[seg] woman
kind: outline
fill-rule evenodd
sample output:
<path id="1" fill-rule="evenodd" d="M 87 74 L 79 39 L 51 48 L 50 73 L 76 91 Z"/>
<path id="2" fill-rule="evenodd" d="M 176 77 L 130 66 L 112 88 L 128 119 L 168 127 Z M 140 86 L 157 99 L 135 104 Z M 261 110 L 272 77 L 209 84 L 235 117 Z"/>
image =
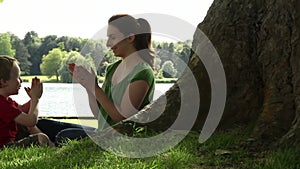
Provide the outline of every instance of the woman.
<path id="1" fill-rule="evenodd" d="M 120 60 L 107 67 L 105 79 L 102 88 L 98 86 L 97 80 L 95 83 L 96 76 L 94 72 L 91 73 L 82 66 L 78 66 L 74 64 L 69 65 L 70 73 L 74 79 L 84 87 L 88 93 L 90 106 L 94 115 L 98 120 L 98 132 L 109 126 L 119 122 L 135 114 L 145 106 L 151 102 L 153 98 L 154 88 L 155 83 L 153 70 L 154 64 L 154 57 L 153 52 L 151 49 L 151 29 L 149 23 L 144 19 L 136 19 L 129 15 L 114 15 L 109 19 L 108 24 L 107 35 L 108 37 L 107 46 L 110 47 L 116 57 L 120 57 Z M 75 131 L 71 128 L 60 131 L 57 137 L 62 138 L 69 137 Z M 79 134 L 75 138 L 84 137 L 87 135 Z M 44 133 L 48 133 L 42 127 L 38 125 Z"/>

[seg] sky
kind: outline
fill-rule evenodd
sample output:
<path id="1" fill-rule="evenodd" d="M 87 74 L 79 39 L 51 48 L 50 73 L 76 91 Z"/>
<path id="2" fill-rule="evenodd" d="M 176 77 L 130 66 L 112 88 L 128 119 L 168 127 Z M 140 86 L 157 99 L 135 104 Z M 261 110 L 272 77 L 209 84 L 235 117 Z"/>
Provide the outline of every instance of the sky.
<path id="1" fill-rule="evenodd" d="M 165 27 L 171 30 L 168 26 L 177 21 L 172 21 L 175 17 L 179 23 L 184 22 L 194 28 L 203 20 L 213 0 L 187 0 L 183 1 L 176 0 L 172 1 L 164 0 L 152 0 L 148 1 L 142 0 L 68 0 L 4 0 L 0 5 L 0 33 L 10 32 L 23 39 L 26 33 L 30 31 L 35 31 L 40 37 L 44 37 L 48 35 L 66 36 L 88 38 L 92 38 L 107 25 L 107 21 L 109 17 L 115 14 L 129 14 L 135 16 L 159 16 L 154 20 L 161 20 L 164 22 L 158 22 L 159 27 Z M 154 36 L 161 38 L 172 38 L 173 34 L 171 36 L 165 35 L 167 33 L 159 33 L 159 30 Z"/>

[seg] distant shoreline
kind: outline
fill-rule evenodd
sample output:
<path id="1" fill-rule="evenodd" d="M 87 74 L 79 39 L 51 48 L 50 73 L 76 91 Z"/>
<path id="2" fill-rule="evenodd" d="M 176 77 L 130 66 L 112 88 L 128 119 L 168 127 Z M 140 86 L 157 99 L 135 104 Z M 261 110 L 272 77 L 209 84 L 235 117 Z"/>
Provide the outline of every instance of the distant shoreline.
<path id="1" fill-rule="evenodd" d="M 31 79 L 35 77 L 39 78 L 43 83 L 64 83 L 59 81 L 58 82 L 56 81 L 56 77 L 54 76 L 50 77 L 45 75 L 31 75 L 27 76 L 21 76 L 22 81 L 25 82 L 31 82 Z M 156 83 L 175 83 L 177 80 L 177 78 L 161 78 L 163 79 L 158 78 L 154 80 L 156 80 Z M 98 76 L 99 82 L 100 83 L 102 83 L 104 79 L 104 77 Z"/>

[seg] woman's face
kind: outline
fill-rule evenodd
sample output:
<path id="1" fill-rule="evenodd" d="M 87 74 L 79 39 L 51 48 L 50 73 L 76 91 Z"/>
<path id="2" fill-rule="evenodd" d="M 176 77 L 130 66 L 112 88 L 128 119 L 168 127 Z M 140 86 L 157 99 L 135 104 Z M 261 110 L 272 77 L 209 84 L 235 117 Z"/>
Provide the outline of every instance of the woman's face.
<path id="1" fill-rule="evenodd" d="M 107 31 L 107 36 L 108 38 L 107 43 L 107 47 L 111 48 L 115 56 L 124 57 L 126 56 L 128 50 L 128 46 L 129 44 L 126 40 L 126 38 L 124 34 L 120 32 L 118 28 L 112 25 L 109 25 Z"/>

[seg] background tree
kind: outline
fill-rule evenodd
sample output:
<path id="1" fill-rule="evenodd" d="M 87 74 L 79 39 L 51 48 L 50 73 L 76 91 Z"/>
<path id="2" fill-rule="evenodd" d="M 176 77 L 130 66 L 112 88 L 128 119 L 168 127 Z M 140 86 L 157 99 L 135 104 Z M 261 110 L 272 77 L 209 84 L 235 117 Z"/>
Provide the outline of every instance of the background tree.
<path id="1" fill-rule="evenodd" d="M 113 63 L 118 60 L 121 59 L 116 57 L 115 57 L 112 51 L 105 47 L 105 49 L 103 46 L 102 51 L 100 48 L 100 53 L 98 54 L 100 55 L 95 55 L 93 58 L 95 65 L 96 66 L 98 75 L 103 76 L 104 76 L 106 68 L 109 64 Z M 103 45 L 105 44 L 104 42 Z M 96 56 L 96 58 L 94 57 Z"/>
<path id="2" fill-rule="evenodd" d="M 67 83 L 71 83 L 73 80 L 69 73 L 68 64 L 70 63 L 74 63 L 77 65 L 84 65 L 89 71 L 91 67 L 96 73 L 95 63 L 94 65 L 93 59 L 89 56 L 85 56 L 87 57 L 82 56 L 81 53 L 80 53 L 76 51 L 69 51 L 71 52 L 67 52 L 65 56 L 62 60 L 61 65 L 59 71 L 58 71 L 61 76 L 61 82 Z"/>
<path id="3" fill-rule="evenodd" d="M 71 83 L 72 82 L 72 78 L 69 73 L 68 64 L 70 63 L 74 63 L 83 62 L 84 58 L 79 52 L 75 51 L 71 51 L 66 54 L 66 57 L 63 58 L 59 71 L 59 73 L 61 76 L 61 82 L 67 83 Z"/>
<path id="4" fill-rule="evenodd" d="M 0 34 L 0 55 L 6 55 L 14 57 L 15 55 L 15 51 L 12 47 L 10 38 L 10 34 L 8 33 L 2 33 L 4 34 Z"/>
<path id="5" fill-rule="evenodd" d="M 161 67 L 161 62 L 162 62 L 160 58 L 158 57 L 155 58 L 154 66 L 156 70 L 156 71 L 160 71 Z M 159 73 L 158 72 L 158 74 L 159 74 Z"/>
<path id="6" fill-rule="evenodd" d="M 18 61 L 23 75 L 28 75 L 30 72 L 30 66 L 32 65 L 30 61 L 29 62 L 30 55 L 22 40 L 20 39 L 16 36 L 12 34 L 11 37 L 11 41 L 12 47 L 16 50 L 15 57 Z"/>
<path id="7" fill-rule="evenodd" d="M 62 42 L 64 45 L 64 47 L 67 52 L 74 51 L 80 51 L 82 48 L 83 47 L 82 40 L 81 38 L 75 38 L 66 36 L 62 36 L 62 37 L 57 38 L 56 42 L 58 43 Z"/>
<path id="8" fill-rule="evenodd" d="M 168 52 L 173 53 L 174 53 L 174 49 L 175 47 L 173 42 L 172 42 L 168 44 L 168 50 L 167 48 Z"/>
<path id="9" fill-rule="evenodd" d="M 47 76 L 51 77 L 54 75 L 56 76 L 56 80 L 58 83 L 59 79 L 59 75 L 58 70 L 60 69 L 62 61 L 66 54 L 66 52 L 61 50 L 60 48 L 53 48 L 49 53 L 49 54 L 43 56 L 42 60 L 42 64 L 40 65 L 42 74 L 45 75 L 49 75 Z"/>
<path id="10" fill-rule="evenodd" d="M 42 58 L 43 56 L 48 54 L 51 49 L 59 47 L 56 41 L 57 37 L 56 35 L 49 35 L 47 36 L 39 39 L 40 41 L 39 45 L 35 47 L 38 47 L 36 51 L 35 52 L 35 59 L 34 57 L 35 64 L 34 69 L 35 67 L 35 71 L 37 74 L 41 74 L 42 73 L 40 69 L 40 65 L 42 61 Z"/>
<path id="11" fill-rule="evenodd" d="M 172 62 L 173 60 L 174 68 L 175 68 L 177 72 L 175 77 L 180 77 L 186 68 L 187 66 L 190 54 L 191 45 L 191 41 L 187 41 L 183 42 L 177 42 L 173 44 L 174 48 Z"/>
<path id="12" fill-rule="evenodd" d="M 55 35 L 49 35 L 43 38 L 41 38 L 41 44 L 38 50 L 40 56 L 42 56 L 48 54 L 49 52 L 50 51 L 55 48 L 60 47 L 58 46 L 59 42 L 55 41 L 57 40 L 57 36 Z"/>
<path id="13" fill-rule="evenodd" d="M 96 40 L 90 39 L 86 41 L 83 47 L 80 51 L 80 53 L 84 56 L 90 56 L 93 60 L 97 68 L 97 72 L 100 74 L 102 74 L 106 67 L 103 67 L 103 63 L 108 60 L 105 58 L 109 56 L 108 52 L 109 52 L 108 48 L 106 46 L 106 41 L 102 40 Z"/>
<path id="14" fill-rule="evenodd" d="M 32 64 L 30 68 L 30 74 L 33 75 L 39 75 L 41 74 L 40 69 L 41 57 L 43 57 L 39 55 L 39 51 L 38 50 L 41 44 L 41 42 L 40 38 L 39 38 L 37 33 L 33 31 L 31 31 L 26 33 L 24 38 L 23 41 L 24 44 L 27 49 L 30 56 L 29 60 Z"/>
<path id="15" fill-rule="evenodd" d="M 26 33 L 24 38 L 23 41 L 26 46 L 27 46 L 34 43 L 38 42 L 39 40 L 38 34 L 34 31 L 31 31 Z"/>
<path id="16" fill-rule="evenodd" d="M 164 62 L 161 69 L 160 68 L 159 77 L 162 78 L 171 78 L 176 77 L 177 73 L 177 71 L 172 61 L 167 61 L 165 62 Z"/>
<path id="17" fill-rule="evenodd" d="M 58 37 L 55 35 L 49 35 L 43 38 L 39 38 L 37 33 L 33 31 L 27 32 L 22 42 L 16 35 L 9 35 L 11 39 L 10 42 L 6 41 L 7 44 L 12 46 L 13 50 L 15 49 L 17 59 L 20 60 L 20 65 L 25 75 L 40 75 L 41 73 L 40 67 L 42 60 L 43 55 L 47 55 L 52 48 L 59 48 L 67 52 L 76 51 L 80 52 L 82 56 L 88 58 L 92 58 L 95 64 L 97 70 L 97 74 L 103 76 L 107 66 L 112 63 L 119 59 L 113 55 L 112 51 L 107 48 L 105 40 L 98 40 L 78 38 L 68 37 L 66 36 Z M 185 63 L 188 59 L 190 43 L 184 42 L 176 42 L 172 43 L 164 42 L 157 42 L 153 41 L 153 46 L 157 54 L 156 60 L 155 62 L 156 72 L 159 72 L 163 65 L 166 61 L 170 61 L 173 63 L 175 71 L 178 71 L 177 76 L 179 76 L 186 66 L 182 66 L 180 63 L 184 62 Z M 5 45 L 2 45 L 3 48 Z"/>

